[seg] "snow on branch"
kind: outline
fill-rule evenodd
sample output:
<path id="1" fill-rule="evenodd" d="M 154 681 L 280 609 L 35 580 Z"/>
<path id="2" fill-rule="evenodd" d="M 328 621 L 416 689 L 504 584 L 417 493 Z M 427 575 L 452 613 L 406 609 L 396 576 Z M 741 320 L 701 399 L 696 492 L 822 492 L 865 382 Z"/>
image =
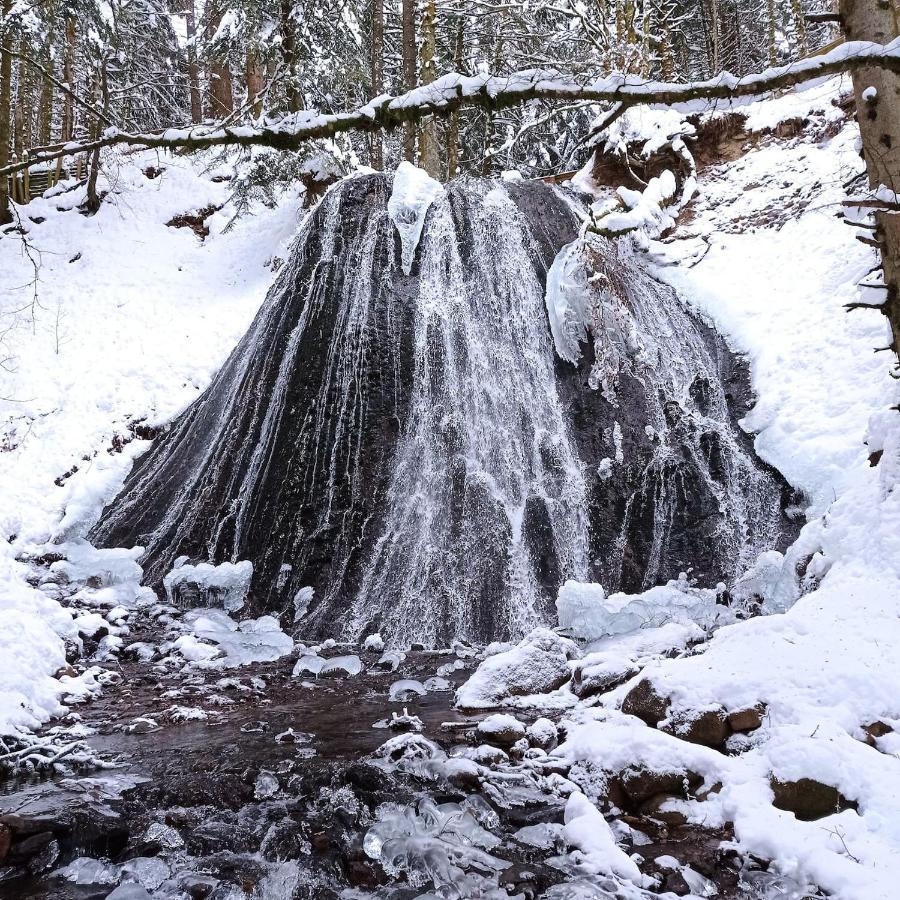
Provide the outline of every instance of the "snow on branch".
<path id="1" fill-rule="evenodd" d="M 504 108 L 535 99 L 566 102 L 587 101 L 620 104 L 620 109 L 643 104 L 670 106 L 686 112 L 702 111 L 719 104 L 740 105 L 775 90 L 800 86 L 818 79 L 866 67 L 877 67 L 900 73 L 900 37 L 886 45 L 864 42 L 847 42 L 825 54 L 739 78 L 726 72 L 710 80 L 686 83 L 659 82 L 617 72 L 587 83 L 549 70 L 526 70 L 506 76 L 449 74 L 399 96 L 383 95 L 352 111 L 328 115 L 304 110 L 262 127 L 205 125 L 143 133 L 128 133 L 110 127 L 96 141 L 71 142 L 60 148 L 30 154 L 29 159 L 0 168 L 0 175 L 10 175 L 36 164 L 112 146 L 197 150 L 219 146 L 267 146 L 279 149 L 295 149 L 307 141 L 333 137 L 341 132 L 386 130 L 429 115 L 445 115 L 464 107 Z"/>

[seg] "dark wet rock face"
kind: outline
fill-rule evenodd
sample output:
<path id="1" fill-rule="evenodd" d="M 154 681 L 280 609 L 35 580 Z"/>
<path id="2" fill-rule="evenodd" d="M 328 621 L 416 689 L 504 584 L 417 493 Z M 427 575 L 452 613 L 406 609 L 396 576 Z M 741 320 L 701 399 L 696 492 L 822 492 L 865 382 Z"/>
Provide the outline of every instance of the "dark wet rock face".
<path id="1" fill-rule="evenodd" d="M 399 241 L 387 211 L 391 182 L 383 175 L 348 180 L 330 192 L 302 229 L 289 261 L 250 329 L 206 392 L 171 425 L 139 462 L 91 537 L 102 546 L 143 545 L 146 578 L 158 587 L 178 556 L 197 562 L 252 561 L 253 577 L 247 611 L 282 613 L 285 626 L 293 621 L 298 590 L 315 588 L 299 623 L 305 635 L 359 635 L 378 628 L 395 644 L 446 645 L 454 637 L 483 641 L 514 636 L 554 619 L 552 602 L 563 579 L 601 580 L 607 589 L 641 589 L 689 570 L 712 585 L 788 531 L 781 512 L 782 483 L 758 462 L 734 418 L 747 412 L 747 376 L 719 339 L 635 262 L 612 245 L 597 251 L 596 266 L 610 284 L 610 302 L 622 305 L 652 340 L 623 363 L 614 400 L 590 384 L 598 344 L 575 367 L 557 359 L 544 307 L 545 276 L 559 249 L 576 236 L 578 223 L 573 200 L 547 185 L 456 182 L 431 207 L 411 276 L 401 272 Z"/>

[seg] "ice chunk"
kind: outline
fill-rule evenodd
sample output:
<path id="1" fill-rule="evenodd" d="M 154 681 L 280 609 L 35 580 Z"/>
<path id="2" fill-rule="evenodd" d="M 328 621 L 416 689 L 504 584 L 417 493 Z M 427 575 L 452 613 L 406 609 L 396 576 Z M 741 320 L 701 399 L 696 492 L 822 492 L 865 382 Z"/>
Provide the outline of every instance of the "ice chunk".
<path id="1" fill-rule="evenodd" d="M 59 870 L 55 874 L 67 880 L 79 885 L 115 884 L 120 878 L 116 867 L 102 861 L 87 857 L 78 857 L 66 866 Z"/>
<path id="2" fill-rule="evenodd" d="M 217 565 L 202 563 L 195 565 L 184 564 L 168 573 L 164 579 L 164 585 L 169 602 L 182 608 L 201 606 L 220 606 L 230 613 L 242 609 L 251 582 L 253 567 L 251 562 L 245 560 L 233 564 L 227 562 Z"/>
<path id="3" fill-rule="evenodd" d="M 692 623 L 708 627 L 732 616 L 728 608 L 716 605 L 716 591 L 693 588 L 684 580 L 674 580 L 663 586 L 658 586 L 639 594 L 617 593 L 607 597 L 601 585 L 581 583 L 569 580 L 560 588 L 556 604 L 560 626 L 569 630 L 578 637 L 588 640 L 631 632 L 639 629 L 658 627 L 669 622 Z"/>
<path id="4" fill-rule="evenodd" d="M 293 639 L 283 632 L 274 616 L 267 616 L 236 622 L 223 611 L 216 609 L 189 612 L 185 617 L 185 622 L 191 624 L 193 632 L 198 638 L 217 644 L 225 659 L 212 661 L 209 665 L 239 666 L 255 662 L 273 661 L 293 650 Z"/>
<path id="5" fill-rule="evenodd" d="M 358 675 L 362 670 L 362 664 L 360 658 L 355 655 L 342 655 L 326 660 L 324 665 L 319 670 L 320 675 L 344 673 L 350 676 Z"/>
<path id="6" fill-rule="evenodd" d="M 433 201 L 444 193 L 443 187 L 423 170 L 416 167 L 407 161 L 402 161 L 398 167 L 394 176 L 392 195 L 388 202 L 388 213 L 397 230 L 401 240 L 401 264 L 404 274 L 409 275 L 429 207 Z"/>
<path id="7" fill-rule="evenodd" d="M 254 797 L 258 800 L 265 800 L 270 799 L 277 794 L 280 788 L 278 780 L 271 772 L 265 771 L 261 771 L 256 780 L 254 787 Z"/>
<path id="8" fill-rule="evenodd" d="M 314 588 L 310 586 L 300 587 L 293 598 L 294 612 L 294 623 L 298 622 L 306 613 L 314 595 Z"/>
<path id="9" fill-rule="evenodd" d="M 408 701 L 426 693 L 426 688 L 420 681 L 411 679 L 402 679 L 395 682 L 390 686 L 389 693 L 389 698 L 390 702 Z"/>
<path id="10" fill-rule="evenodd" d="M 325 659 L 315 654 L 304 654 L 298 660 L 291 674 L 295 677 L 309 673 L 317 676 L 326 663 Z"/>

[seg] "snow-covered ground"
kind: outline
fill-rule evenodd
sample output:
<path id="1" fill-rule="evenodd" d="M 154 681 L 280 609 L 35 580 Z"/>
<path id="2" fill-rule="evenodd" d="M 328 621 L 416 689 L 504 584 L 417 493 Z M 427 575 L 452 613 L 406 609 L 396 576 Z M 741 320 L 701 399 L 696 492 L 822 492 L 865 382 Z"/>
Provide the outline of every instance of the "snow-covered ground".
<path id="1" fill-rule="evenodd" d="M 232 214 L 229 204 L 205 221 L 211 232 L 203 241 L 190 229 L 165 226 L 173 217 L 226 203 L 227 185 L 213 180 L 216 173 L 182 157 L 147 153 L 111 162 L 100 188 L 112 192 L 94 218 L 77 212 L 85 190 L 60 192 L 22 208 L 27 244 L 14 234 L 0 239 L 0 559 L 0 734 L 18 726 L 33 726 L 59 710 L 56 698 L 69 690 L 51 677 L 65 664 L 61 636 L 75 636 L 70 615 L 53 600 L 27 584 L 16 554 L 38 550 L 48 541 L 77 538 L 116 490 L 143 441 L 131 440 L 116 452 L 120 439 L 132 439 L 129 421 L 152 425 L 170 420 L 203 390 L 249 324 L 275 275 L 272 259 L 284 257 L 302 214 L 299 196 L 286 197 L 276 210 L 260 209 L 223 234 Z M 165 171 L 152 179 L 143 173 L 151 166 Z"/>
<path id="2" fill-rule="evenodd" d="M 598 668 L 641 667 L 678 717 L 721 706 L 729 712 L 763 704 L 763 723 L 730 755 L 680 740 L 617 709 L 633 681 L 595 701 L 578 701 L 566 687 L 551 694 L 546 705 L 568 710 L 568 737 L 560 751 L 584 769 L 611 771 L 633 764 L 694 771 L 722 790 L 681 806 L 686 816 L 709 825 L 733 821 L 738 844 L 845 900 L 894 898 L 900 875 L 900 737 L 893 731 L 867 744 L 862 728 L 875 722 L 900 728 L 900 468 L 900 416 L 888 409 L 900 399 L 888 354 L 872 352 L 887 343 L 887 325 L 878 313 L 844 311 L 844 305 L 862 297 L 857 285 L 876 260 L 837 217 L 845 181 L 860 169 L 852 124 L 829 139 L 767 143 L 702 178 L 692 220 L 680 228 L 674 241 L 651 248 L 659 273 L 716 323 L 736 349 L 749 353 L 758 403 L 746 421 L 761 454 L 809 497 L 808 526 L 783 561 L 770 555 L 754 578 L 774 614 L 721 627 L 698 652 L 654 660 L 671 647 L 681 652 L 700 632 L 686 623 L 605 639 L 587 649 Z M 71 616 L 48 594 L 28 584 L 17 554 L 41 551 L 49 540 L 76 540 L 122 478 L 141 441 L 133 440 L 116 453 L 120 438 L 130 438 L 129 421 L 166 422 L 203 390 L 258 308 L 301 215 L 297 197 L 241 221 L 224 234 L 229 208 L 212 215 L 204 242 L 189 229 L 165 227 L 173 216 L 226 201 L 226 189 L 184 158 L 147 155 L 125 161 L 108 178 L 112 195 L 93 219 L 76 212 L 80 192 L 63 193 L 27 206 L 28 245 L 14 235 L 0 238 L 0 463 L 0 731 L 33 726 L 60 710 L 58 698 L 77 689 L 52 677 L 65 663 L 62 638 L 76 633 Z M 771 780 L 815 779 L 840 791 L 858 807 L 807 823 L 772 805 Z M 834 82 L 796 97 L 759 104 L 749 111 L 754 128 L 822 108 L 821 123 L 836 120 Z M 628 871 L 611 838 L 597 831 L 589 799 L 577 795 L 565 817 L 573 844 Z M 152 180 L 141 172 L 150 164 L 166 170 Z"/>

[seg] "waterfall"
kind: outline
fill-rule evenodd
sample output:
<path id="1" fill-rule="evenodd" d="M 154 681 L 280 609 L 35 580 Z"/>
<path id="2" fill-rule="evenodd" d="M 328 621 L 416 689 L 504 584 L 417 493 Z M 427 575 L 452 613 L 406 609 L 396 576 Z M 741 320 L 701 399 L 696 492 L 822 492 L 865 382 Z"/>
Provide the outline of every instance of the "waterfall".
<path id="1" fill-rule="evenodd" d="M 556 387 L 553 350 L 544 315 L 544 286 L 531 263 L 538 251 L 517 208 L 505 191 L 488 183 L 462 181 L 432 206 L 422 249 L 414 324 L 412 393 L 393 468 L 384 530 L 375 544 L 352 610 L 353 629 L 360 630 L 370 619 L 378 598 L 391 598 L 381 617 L 383 626 L 401 641 L 455 635 L 518 634 L 548 619 L 546 601 L 557 585 L 547 583 L 545 558 L 550 557 L 555 572 L 582 579 L 587 574 L 587 529 L 583 472 Z"/>
<path id="2" fill-rule="evenodd" d="M 775 545 L 784 529 L 781 480 L 761 464 L 735 421 L 747 394 L 745 374 L 722 342 L 630 256 L 612 243 L 595 251 L 597 276 L 578 308 L 592 317 L 574 330 L 576 346 L 558 355 L 545 304 L 545 279 L 557 252 L 578 234 L 578 203 L 556 187 L 462 179 L 431 193 L 419 245 L 401 244 L 389 211 L 390 177 L 372 174 L 349 179 L 330 191 L 301 227 L 292 254 L 251 327 L 206 392 L 176 419 L 141 459 L 91 535 L 99 545 L 143 545 L 146 580 L 158 586 L 177 558 L 254 563 L 248 613 L 283 612 L 304 636 L 359 636 L 378 627 L 393 644 L 445 645 L 456 637 L 479 641 L 516 636 L 551 620 L 556 591 L 564 579 L 600 579 L 609 590 L 649 585 L 689 569 L 711 583 L 734 574 L 738 560 Z"/>

